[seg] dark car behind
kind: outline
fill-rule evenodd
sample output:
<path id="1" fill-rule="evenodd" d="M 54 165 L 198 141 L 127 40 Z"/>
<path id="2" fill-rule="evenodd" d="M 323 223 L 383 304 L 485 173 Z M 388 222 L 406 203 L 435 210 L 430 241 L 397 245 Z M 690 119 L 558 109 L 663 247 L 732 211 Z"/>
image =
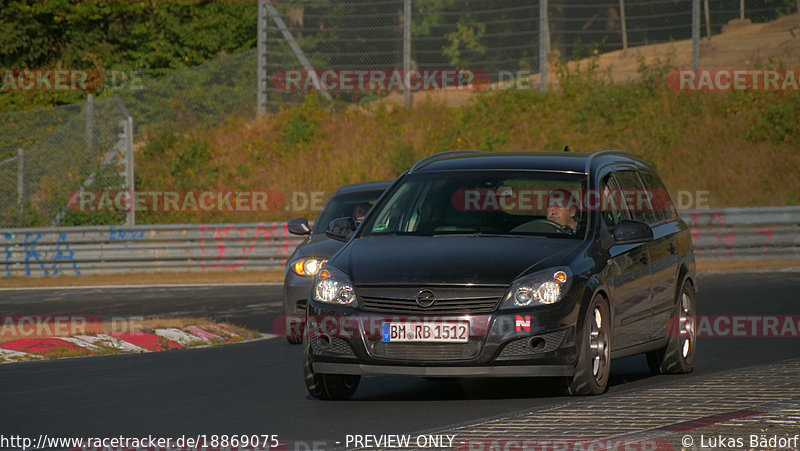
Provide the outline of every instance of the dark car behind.
<path id="1" fill-rule="evenodd" d="M 306 303 L 314 277 L 324 262 L 343 246 L 342 242 L 330 239 L 325 234 L 326 225 L 333 219 L 346 216 L 350 217 L 356 214 L 366 214 L 369 209 L 392 182 L 387 180 L 342 186 L 328 200 L 321 211 L 312 229 L 305 218 L 297 218 L 289 222 L 289 232 L 306 236 L 287 260 L 283 290 L 284 296 L 284 313 L 286 321 L 286 339 L 293 344 L 299 344 L 302 338 L 297 329 L 298 321 L 293 321 L 295 316 L 305 316 Z"/>

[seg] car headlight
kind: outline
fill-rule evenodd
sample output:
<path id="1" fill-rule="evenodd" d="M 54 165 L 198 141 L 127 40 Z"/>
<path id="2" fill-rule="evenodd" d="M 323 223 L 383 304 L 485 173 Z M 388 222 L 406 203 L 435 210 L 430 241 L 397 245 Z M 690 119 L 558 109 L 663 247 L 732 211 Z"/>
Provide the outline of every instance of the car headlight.
<path id="1" fill-rule="evenodd" d="M 553 304 L 563 298 L 571 285 L 572 274 L 568 267 L 559 267 L 548 270 L 539 272 L 525 276 L 514 282 L 504 299 L 501 308 L 514 308 Z"/>
<path id="2" fill-rule="evenodd" d="M 349 279 L 344 273 L 333 267 L 327 267 L 320 271 L 315 281 L 313 296 L 314 300 L 324 303 L 351 306 L 355 307 L 357 304 L 357 300 L 354 289 Z"/>
<path id="3" fill-rule="evenodd" d="M 294 273 L 301 276 L 315 276 L 320 270 L 327 260 L 312 258 L 302 258 L 295 261 L 291 266 Z"/>

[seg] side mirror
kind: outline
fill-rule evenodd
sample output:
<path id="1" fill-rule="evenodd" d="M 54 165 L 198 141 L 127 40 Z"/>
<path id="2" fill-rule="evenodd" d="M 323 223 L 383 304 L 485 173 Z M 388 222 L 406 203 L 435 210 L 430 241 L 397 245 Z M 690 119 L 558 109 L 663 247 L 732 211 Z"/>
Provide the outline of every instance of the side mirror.
<path id="1" fill-rule="evenodd" d="M 297 235 L 306 235 L 310 233 L 311 229 L 306 218 L 297 218 L 290 220 L 287 224 L 287 228 L 290 233 Z"/>
<path id="2" fill-rule="evenodd" d="M 325 231 L 326 236 L 336 240 L 345 242 L 349 240 L 356 228 L 355 218 L 349 217 L 342 217 L 330 221 Z"/>
<path id="3" fill-rule="evenodd" d="M 650 241 L 653 239 L 653 232 L 649 225 L 641 221 L 629 220 L 621 220 L 613 230 L 614 244 L 632 244 Z"/>

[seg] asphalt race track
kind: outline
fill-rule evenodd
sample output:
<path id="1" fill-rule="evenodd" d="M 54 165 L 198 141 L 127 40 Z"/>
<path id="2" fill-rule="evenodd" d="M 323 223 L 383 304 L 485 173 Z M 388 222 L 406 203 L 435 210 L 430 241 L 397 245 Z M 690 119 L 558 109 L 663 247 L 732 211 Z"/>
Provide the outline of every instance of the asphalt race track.
<path id="1" fill-rule="evenodd" d="M 171 437 L 222 434 L 277 434 L 281 442 L 291 444 L 301 440 L 305 445 L 289 449 L 310 449 L 313 441 L 325 441 L 320 449 L 342 447 L 346 434 L 399 434 L 431 431 L 544 407 L 566 407 L 585 398 L 552 396 L 550 383 L 532 379 L 429 380 L 399 377 L 363 379 L 354 400 L 346 402 L 322 402 L 306 395 L 300 368 L 300 347 L 290 345 L 280 337 L 242 344 L 169 352 L 27 362 L 0 365 L 0 433 L 8 435 L 80 437 L 152 436 Z M 0 290 L 0 310 L 5 314 L 90 314 L 102 316 L 151 315 L 204 315 L 269 332 L 281 309 L 279 284 L 222 287 L 122 288 Z M 676 387 L 731 370 L 800 358 L 797 338 L 706 338 L 699 342 L 694 373 L 684 376 L 650 376 L 643 357 L 633 357 L 613 362 L 612 385 L 606 397 L 661 387 Z M 800 273 L 796 272 L 701 275 L 698 284 L 698 313 L 702 315 L 796 315 L 800 298 Z"/>

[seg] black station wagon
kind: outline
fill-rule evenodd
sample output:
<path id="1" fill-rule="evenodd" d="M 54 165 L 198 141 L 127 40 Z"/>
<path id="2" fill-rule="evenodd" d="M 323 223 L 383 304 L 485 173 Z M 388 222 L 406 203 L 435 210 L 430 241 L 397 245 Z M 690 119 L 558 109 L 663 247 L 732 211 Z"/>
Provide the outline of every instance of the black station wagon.
<path id="1" fill-rule="evenodd" d="M 652 370 L 662 373 L 691 372 L 695 351 L 695 263 L 690 230 L 678 215 L 660 178 L 651 166 L 626 152 L 604 151 L 591 154 L 567 152 L 496 153 L 476 151 L 452 151 L 425 158 L 397 179 L 359 224 L 352 218 L 333 219 L 326 229 L 327 236 L 347 243 L 317 273 L 308 301 L 304 345 L 304 376 L 309 394 L 320 399 L 347 399 L 355 393 L 361 376 L 400 375 L 427 377 L 549 377 L 561 379 L 568 394 L 598 395 L 607 389 L 611 359 L 645 352 Z"/>

